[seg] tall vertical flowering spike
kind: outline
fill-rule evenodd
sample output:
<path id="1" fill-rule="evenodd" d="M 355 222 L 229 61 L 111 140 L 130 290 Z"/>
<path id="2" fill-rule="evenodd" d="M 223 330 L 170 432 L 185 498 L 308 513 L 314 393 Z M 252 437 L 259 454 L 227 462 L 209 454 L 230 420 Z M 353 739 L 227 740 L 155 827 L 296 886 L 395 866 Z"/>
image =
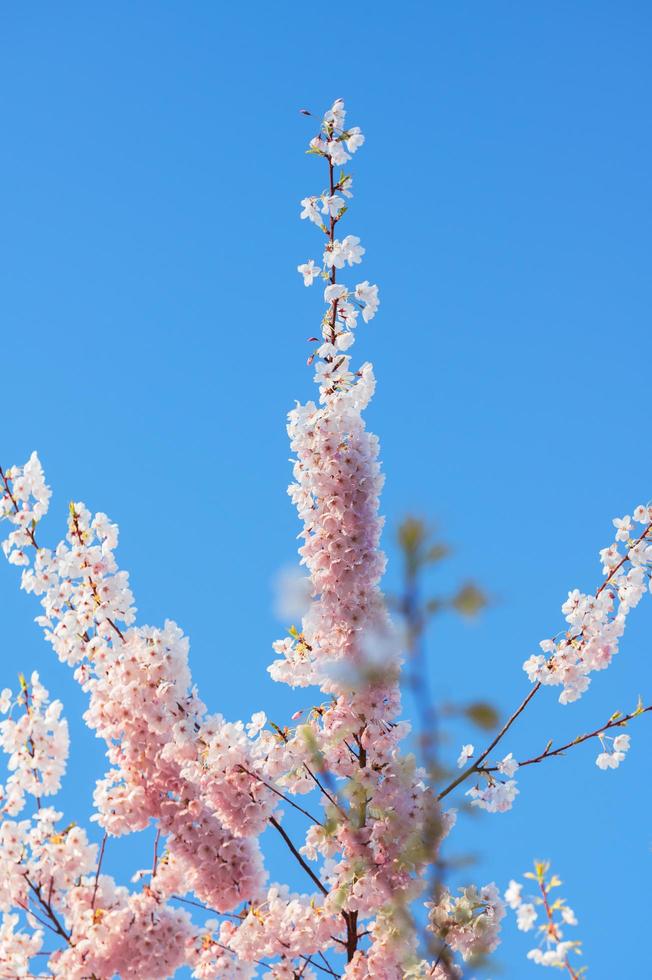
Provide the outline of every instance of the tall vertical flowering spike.
<path id="1" fill-rule="evenodd" d="M 300 629 L 274 645 L 281 657 L 270 666 L 272 676 L 293 686 L 319 685 L 327 698 L 287 740 L 288 755 L 303 763 L 296 791 L 311 788 L 304 771 L 318 769 L 337 781 L 323 797 L 329 816 L 329 829 L 312 827 L 304 851 L 311 859 L 327 858 L 323 876 L 329 892 L 324 902 L 326 911 L 342 913 L 346 925 L 347 977 L 402 977 L 415 963 L 415 937 L 407 907 L 423 886 L 416 878 L 434 854 L 443 823 L 413 757 L 400 755 L 399 746 L 409 727 L 395 720 L 401 708 L 398 681 L 400 654 L 379 586 L 386 559 L 379 547 L 383 521 L 377 512 L 382 485 L 377 438 L 366 430 L 363 414 L 376 386 L 370 363 L 353 370 L 349 354 L 359 314 L 368 323 L 378 310 L 378 287 L 367 280 L 346 286 L 339 276 L 360 262 L 365 251 L 358 236 L 338 234 L 352 194 L 352 177 L 341 168 L 364 140 L 358 127 L 346 127 L 344 103 L 338 99 L 325 115 L 319 134 L 310 141 L 309 153 L 325 161 L 328 179 L 325 190 L 303 199 L 301 216 L 316 224 L 324 237 L 321 265 L 311 260 L 297 267 L 307 286 L 322 278 L 326 307 L 321 322 L 321 342 L 311 356 L 320 398 L 290 411 L 288 430 L 294 455 L 294 482 L 288 490 L 303 523 L 300 555 L 310 574 L 314 599 Z M 369 932 L 370 940 L 362 945 L 358 932 Z"/>
<path id="2" fill-rule="evenodd" d="M 303 198 L 301 217 L 316 223 L 324 237 L 321 267 L 311 261 L 298 267 L 305 279 L 321 278 L 326 284 L 324 290 L 325 309 L 321 324 L 322 341 L 309 360 L 314 364 L 320 407 L 311 402 L 290 411 L 288 430 L 295 457 L 294 470 L 295 481 L 288 490 L 303 523 L 301 556 L 310 573 L 315 600 L 304 621 L 302 632 L 277 643 L 274 648 L 284 656 L 270 668 L 273 677 L 296 686 L 320 683 L 328 692 L 344 689 L 336 667 L 362 667 L 373 634 L 386 635 L 388 624 L 379 584 L 386 560 L 379 548 L 382 521 L 378 514 L 379 495 L 383 482 L 378 459 L 378 439 L 365 429 L 362 413 L 373 393 L 375 382 L 370 363 L 352 373 L 349 353 L 359 312 L 367 322 L 378 309 L 378 288 L 365 281 L 351 288 L 338 281 L 338 271 L 360 262 L 364 251 L 357 236 L 338 237 L 339 226 L 347 210 L 346 199 L 351 197 L 352 177 L 339 167 L 365 142 L 358 127 L 345 128 L 344 102 L 339 98 L 325 115 L 319 134 L 310 141 L 309 152 L 325 160 L 329 182 L 321 194 Z"/>

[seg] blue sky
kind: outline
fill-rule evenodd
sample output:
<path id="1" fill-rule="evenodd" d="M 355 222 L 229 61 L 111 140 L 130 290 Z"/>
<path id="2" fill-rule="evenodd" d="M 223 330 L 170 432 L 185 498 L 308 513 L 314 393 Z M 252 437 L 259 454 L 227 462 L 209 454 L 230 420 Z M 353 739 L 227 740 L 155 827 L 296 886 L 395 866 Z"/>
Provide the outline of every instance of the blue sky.
<path id="1" fill-rule="evenodd" d="M 431 636 L 432 682 L 442 697 L 489 697 L 508 713 L 526 691 L 522 661 L 562 625 L 559 607 L 569 588 L 593 589 L 599 580 L 598 549 L 611 541 L 611 519 L 649 497 L 650 249 L 650 9 L 646 3 L 389 3 L 379 0 L 334 11 L 298 3 L 6 4 L 0 15 L 2 234 L 0 238 L 2 385 L 0 459 L 9 466 L 38 449 L 56 495 L 45 532 L 55 541 L 72 498 L 109 513 L 122 527 L 120 559 L 130 572 L 142 623 L 174 618 L 191 636 L 193 673 L 210 707 L 236 718 L 263 707 L 281 720 L 298 705 L 294 694 L 269 680 L 270 644 L 284 629 L 273 617 L 271 582 L 278 568 L 294 561 L 298 524 L 284 491 L 290 475 L 284 417 L 293 400 L 311 394 L 305 339 L 319 327 L 320 299 L 302 286 L 295 265 L 316 254 L 319 234 L 298 220 L 298 200 L 322 189 L 322 170 L 302 152 L 313 126 L 297 109 L 320 111 L 340 95 L 368 141 L 354 160 L 355 195 L 346 225 L 367 247 L 362 277 L 381 284 L 379 317 L 361 330 L 356 356 L 374 360 L 380 387 L 367 416 L 383 445 L 388 550 L 398 521 L 410 510 L 437 522 L 456 552 L 432 582 L 441 589 L 472 575 L 497 598 L 494 607 L 474 626 L 443 618 Z M 593 745 L 523 773 L 513 812 L 462 823 L 455 845 L 479 855 L 473 878 L 505 885 L 539 857 L 550 858 L 565 883 L 594 980 L 647 972 L 648 878 L 652 869 L 649 778 L 650 722 L 644 717 L 631 731 L 633 749 L 618 772 L 599 772 Z M 644 602 L 633 616 L 618 659 L 579 704 L 563 708 L 545 691 L 505 744 L 519 756 L 586 730 L 652 696 L 652 602 Z M 84 818 L 103 753 L 78 720 L 83 702 L 70 676 L 39 638 L 32 598 L 18 593 L 15 570 L 0 564 L 1 684 L 35 667 L 65 703 L 75 742 L 63 799 L 68 818 Z M 541 971 L 524 959 L 529 940 L 508 921 L 492 975 L 527 979 Z M 119 876 L 142 864 L 133 845 L 115 846 L 113 868 Z M 449 747 L 451 758 L 469 733 L 460 729 Z"/>

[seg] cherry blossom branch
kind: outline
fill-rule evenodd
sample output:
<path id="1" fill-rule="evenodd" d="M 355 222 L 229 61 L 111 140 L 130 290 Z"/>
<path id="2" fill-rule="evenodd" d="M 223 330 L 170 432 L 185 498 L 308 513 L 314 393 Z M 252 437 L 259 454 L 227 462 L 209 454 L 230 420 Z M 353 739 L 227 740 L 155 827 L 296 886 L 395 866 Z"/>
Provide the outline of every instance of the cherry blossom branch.
<path id="1" fill-rule="evenodd" d="M 15 513 L 19 513 L 20 510 L 14 495 L 9 484 L 9 479 L 0 465 L 0 476 L 6 492 L 14 508 Z M 35 550 L 38 551 L 39 547 L 36 541 L 33 528 L 27 527 L 25 530 Z"/>
<path id="2" fill-rule="evenodd" d="M 639 707 L 628 715 L 613 717 L 605 724 L 593 731 L 579 736 L 567 743 L 553 750 L 550 743 L 540 755 L 518 763 L 519 768 L 539 763 L 546 759 L 562 755 L 569 749 L 584 742 L 597 737 L 611 729 L 621 727 L 640 715 L 652 710 L 652 705 L 644 707 Z M 498 771 L 498 766 L 478 767 L 479 772 L 488 773 Z"/>
<path id="3" fill-rule="evenodd" d="M 339 802 L 337 798 L 337 794 L 334 788 L 335 798 L 329 793 L 307 763 L 303 763 L 303 768 L 314 782 L 319 789 L 326 797 L 336 809 L 340 812 L 344 819 L 348 819 L 348 815 Z M 279 726 L 274 726 L 277 733 L 286 744 L 289 742 L 286 734 Z"/>
<path id="4" fill-rule="evenodd" d="M 7 494 L 13 506 L 15 513 L 19 513 L 20 509 L 10 486 L 10 479 L 0 465 L 0 478 Z M 78 515 L 72 503 L 70 509 L 75 533 L 81 546 L 84 544 L 78 521 Z M 33 523 L 33 527 L 27 526 L 25 530 L 34 549 L 38 552 L 40 548 L 35 536 Z M 123 643 L 125 639 L 121 630 L 110 617 L 107 617 L 107 621 Z M 99 606 L 101 603 L 97 590 L 97 586 L 93 580 L 89 575 L 88 580 L 96 602 Z M 85 635 L 86 642 L 88 640 L 87 634 Z"/>
<path id="5" fill-rule="evenodd" d="M 481 754 L 475 762 L 465 770 L 443 790 L 438 794 L 437 799 L 441 801 L 444 798 L 454 789 L 475 772 L 479 771 L 479 767 L 484 760 L 498 744 L 540 689 L 542 685 L 539 681 L 530 691 L 486 749 Z"/>
<path id="6" fill-rule="evenodd" d="M 553 916 L 548 897 L 548 893 L 543 876 L 538 876 L 538 883 L 542 898 L 542 903 L 544 907 L 548 921 L 547 933 L 549 937 L 559 943 L 562 938 Z M 570 963 L 567 956 L 565 955 L 562 962 L 572 980 L 579 980 L 579 975 L 573 968 Z"/>
<path id="7" fill-rule="evenodd" d="M 304 815 L 314 823 L 320 826 L 324 826 L 322 822 L 308 811 L 295 802 L 261 777 L 247 769 L 244 765 L 241 764 L 236 767 L 244 772 L 252 778 L 256 780 Z"/>
<path id="8" fill-rule="evenodd" d="M 78 539 L 80 546 L 84 546 L 83 536 L 79 526 L 79 516 L 73 504 L 70 504 L 70 509 L 74 531 Z M 88 582 L 90 586 L 95 600 L 98 606 L 102 604 L 98 593 L 96 584 L 90 575 L 88 577 Z M 120 629 L 110 617 L 106 617 L 107 621 L 124 644 L 125 638 Z"/>
<path id="9" fill-rule="evenodd" d="M 49 900 L 43 898 L 41 891 L 41 885 L 34 886 L 29 877 L 25 873 L 25 879 L 29 887 L 33 892 L 37 899 L 41 907 L 53 924 L 55 931 L 64 938 L 67 944 L 71 944 L 71 937 L 65 930 L 61 924 L 52 908 Z"/>
<path id="10" fill-rule="evenodd" d="M 438 795 L 438 800 L 442 800 L 454 789 L 462 783 L 474 773 L 479 771 L 479 768 L 484 760 L 502 739 L 513 724 L 541 688 L 542 684 L 539 680 L 518 707 L 513 713 L 495 738 L 476 760 L 443 790 Z M 596 599 L 612 580 L 615 575 L 629 558 L 632 551 L 645 539 L 652 529 L 652 522 L 649 522 L 637 539 L 630 544 L 622 558 L 610 571 L 595 593 Z"/>
<path id="11" fill-rule="evenodd" d="M 342 976 L 331 969 L 326 960 L 326 967 L 318 963 L 312 958 L 304 954 L 300 954 L 300 959 L 304 959 L 305 963 L 300 975 L 302 975 L 308 965 L 311 965 L 317 969 L 331 976 L 339 978 Z M 321 951 L 319 955 L 323 956 Z"/>
<path id="12" fill-rule="evenodd" d="M 20 908 L 24 910 L 27 915 L 32 917 L 43 926 L 51 931 L 56 935 L 58 932 L 51 923 L 44 919 L 43 919 L 30 908 L 29 904 L 25 903 L 18 899 L 17 904 Z"/>
<path id="13" fill-rule="evenodd" d="M 24 697 L 25 709 L 28 716 L 31 715 L 29 696 L 29 689 L 24 676 L 20 673 L 19 680 L 21 691 Z M 27 750 L 32 759 L 35 759 L 36 752 L 33 737 L 30 735 L 27 741 Z M 39 811 L 42 806 L 41 796 L 35 796 L 37 808 Z M 39 779 L 42 783 L 42 774 L 36 765 L 33 769 Z"/>

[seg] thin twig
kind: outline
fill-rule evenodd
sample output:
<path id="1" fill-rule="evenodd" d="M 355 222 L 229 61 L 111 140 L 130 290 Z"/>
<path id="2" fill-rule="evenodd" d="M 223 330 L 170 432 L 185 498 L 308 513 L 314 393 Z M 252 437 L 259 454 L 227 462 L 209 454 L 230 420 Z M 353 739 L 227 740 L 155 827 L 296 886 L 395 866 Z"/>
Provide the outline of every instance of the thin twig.
<path id="1" fill-rule="evenodd" d="M 93 893 L 92 897 L 91 908 L 94 908 L 98 889 L 99 877 L 104 856 L 105 849 L 108 837 L 106 831 L 102 840 L 95 877 Z"/>
<path id="2" fill-rule="evenodd" d="M 476 761 L 464 771 L 450 784 L 442 791 L 438 795 L 437 799 L 441 801 L 444 798 L 461 783 L 467 779 L 472 773 L 478 771 L 478 768 L 484 760 L 490 753 L 511 727 L 533 698 L 541 688 L 541 682 L 537 682 L 532 688 L 516 710 L 512 714 L 503 727 L 487 748 L 483 751 Z"/>
<path id="3" fill-rule="evenodd" d="M 546 759 L 562 755 L 569 749 L 586 741 L 599 736 L 610 729 L 621 727 L 636 717 L 652 710 L 652 705 L 639 708 L 629 714 L 609 721 L 592 732 L 581 735 L 556 749 L 548 748 L 539 755 L 519 763 L 519 768 L 530 765 L 536 764 Z M 497 771 L 498 766 L 482 767 L 479 771 L 487 773 Z"/>
<path id="4" fill-rule="evenodd" d="M 270 817 L 269 822 L 281 835 L 292 853 L 302 867 L 310 877 L 319 889 L 325 896 L 329 894 L 328 890 L 306 862 L 278 821 L 274 817 Z"/>
<path id="5" fill-rule="evenodd" d="M 256 780 L 307 817 L 314 823 L 320 826 L 324 826 L 322 822 L 308 811 L 303 808 L 273 786 L 256 774 L 247 769 L 244 765 L 241 764 L 237 767 Z"/>

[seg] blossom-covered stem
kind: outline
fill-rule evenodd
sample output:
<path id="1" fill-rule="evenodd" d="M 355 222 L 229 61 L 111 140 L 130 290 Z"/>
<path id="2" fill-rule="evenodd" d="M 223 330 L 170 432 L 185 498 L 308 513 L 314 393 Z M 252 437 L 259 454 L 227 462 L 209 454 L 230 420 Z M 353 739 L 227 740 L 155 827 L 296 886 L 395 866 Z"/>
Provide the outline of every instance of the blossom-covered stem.
<path id="1" fill-rule="evenodd" d="M 332 306 L 331 323 L 331 334 L 330 341 L 334 346 L 336 338 L 336 325 L 338 301 L 336 298 Z M 334 167 L 331 157 L 328 158 L 329 174 L 329 185 L 331 198 L 335 193 L 334 183 Z M 329 230 L 329 238 L 332 248 L 335 238 L 335 228 L 338 218 L 330 213 Z M 334 264 L 331 268 L 330 279 L 331 284 L 336 284 L 336 268 Z"/>
<path id="2" fill-rule="evenodd" d="M 549 900 L 544 878 L 538 875 L 538 883 L 542 898 L 542 902 L 545 910 L 548 921 L 547 931 L 550 938 L 557 942 L 561 941 L 561 937 L 550 906 Z M 570 963 L 567 956 L 564 956 L 563 962 L 564 966 L 572 980 L 579 980 L 579 976 L 573 968 Z"/>
<path id="3" fill-rule="evenodd" d="M 479 768 L 484 760 L 501 740 L 530 702 L 541 687 L 540 681 L 533 687 L 490 744 L 481 754 L 475 762 L 465 770 L 443 790 L 438 795 L 438 800 L 442 800 L 454 789 L 475 772 L 479 771 Z"/>
<path id="4" fill-rule="evenodd" d="M 611 581 L 615 575 L 625 563 L 629 559 L 630 553 L 633 549 L 643 541 L 652 530 L 652 522 L 649 522 L 637 539 L 631 543 L 620 560 L 609 573 L 603 582 L 595 593 L 596 599 L 604 589 Z"/>
<path id="5" fill-rule="evenodd" d="M 279 833 L 282 837 L 293 855 L 315 884 L 324 895 L 328 895 L 328 890 L 309 866 L 292 841 L 289 836 L 280 824 L 274 817 L 270 817 L 269 822 Z"/>
<path id="6" fill-rule="evenodd" d="M 22 693 L 24 698 L 26 714 L 30 716 L 29 688 L 22 674 L 19 677 Z M 27 741 L 27 751 L 33 760 L 35 757 L 35 749 L 32 736 L 30 736 Z M 40 810 L 42 805 L 41 796 L 36 796 L 36 801 L 37 809 Z M 38 768 L 34 768 L 38 777 L 41 778 Z"/>
<path id="7" fill-rule="evenodd" d="M 605 724 L 593 731 L 577 737 L 571 741 L 555 749 L 548 747 L 544 752 L 537 756 L 518 763 L 520 767 L 536 764 L 546 759 L 562 755 L 571 748 L 600 735 L 614 728 L 622 727 L 628 722 L 642 714 L 652 710 L 652 705 L 641 707 L 627 715 L 611 719 Z M 478 771 L 487 773 L 497 771 L 499 767 L 492 766 L 488 767 L 480 767 Z"/>
<path id="8" fill-rule="evenodd" d="M 9 479 L 1 466 L 0 467 L 0 479 L 1 479 L 5 490 L 14 508 L 15 513 L 18 514 L 19 510 L 18 504 L 12 491 L 9 483 Z M 38 551 L 39 547 L 36 541 L 33 527 L 27 526 L 25 530 L 35 550 Z"/>
<path id="9" fill-rule="evenodd" d="M 81 547 L 84 547 L 84 539 L 79 524 L 79 517 L 73 503 L 70 508 L 74 532 Z M 113 630 L 124 644 L 125 640 L 124 635 L 120 629 L 110 617 L 107 617 L 107 621 Z M 97 589 L 97 585 L 89 575 L 88 580 L 90 585 L 96 602 L 99 606 L 101 602 Z"/>
<path id="10" fill-rule="evenodd" d="M 333 787 L 333 793 L 329 792 L 307 763 L 303 762 L 303 768 L 318 788 L 329 801 L 339 812 L 344 819 L 348 820 L 348 815 L 337 798 L 337 793 Z M 287 736 L 282 729 L 278 729 L 277 733 L 286 745 L 288 741 Z"/>
<path id="11" fill-rule="evenodd" d="M 327 790 L 320 779 L 319 779 L 308 765 L 304 763 L 303 767 L 320 790 L 345 819 L 347 818 L 346 812 L 337 798 L 337 794 L 333 795 Z"/>

